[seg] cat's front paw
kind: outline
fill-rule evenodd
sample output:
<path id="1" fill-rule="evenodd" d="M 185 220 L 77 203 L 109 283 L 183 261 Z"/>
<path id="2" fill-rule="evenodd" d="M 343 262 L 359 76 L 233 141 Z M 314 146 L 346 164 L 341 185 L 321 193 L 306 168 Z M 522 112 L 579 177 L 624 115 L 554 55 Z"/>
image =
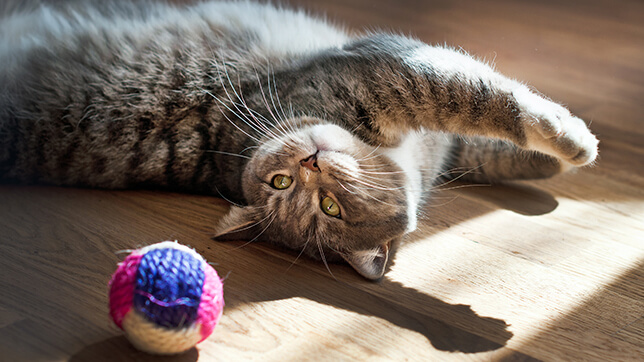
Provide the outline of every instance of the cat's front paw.
<path id="1" fill-rule="evenodd" d="M 557 157 L 566 163 L 562 166 L 581 166 L 592 164 L 598 156 L 598 140 L 590 131 L 583 120 L 574 116 L 565 108 L 553 102 L 549 101 L 530 92 L 515 94 L 521 110 L 521 118 L 524 123 L 524 128 L 527 141 L 527 148 Z"/>

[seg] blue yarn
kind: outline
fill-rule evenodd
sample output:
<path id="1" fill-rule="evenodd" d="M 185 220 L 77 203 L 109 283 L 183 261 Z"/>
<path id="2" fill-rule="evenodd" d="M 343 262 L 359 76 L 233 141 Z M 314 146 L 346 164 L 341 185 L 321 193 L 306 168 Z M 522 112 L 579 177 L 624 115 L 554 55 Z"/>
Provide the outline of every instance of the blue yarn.
<path id="1" fill-rule="evenodd" d="M 170 248 L 166 249 L 154 249 L 146 253 L 141 259 L 136 277 L 134 301 L 134 308 L 147 317 L 147 319 L 161 326 L 168 328 L 180 328 L 190 325 L 196 320 L 205 277 L 200 260 L 190 254 L 180 250 Z"/>

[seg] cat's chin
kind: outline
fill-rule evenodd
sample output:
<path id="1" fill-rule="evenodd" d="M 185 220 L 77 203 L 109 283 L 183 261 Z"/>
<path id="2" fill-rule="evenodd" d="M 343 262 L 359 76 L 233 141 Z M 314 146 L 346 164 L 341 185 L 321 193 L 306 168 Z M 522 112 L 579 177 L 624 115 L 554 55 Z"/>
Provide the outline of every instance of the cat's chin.
<path id="1" fill-rule="evenodd" d="M 319 124 L 309 128 L 308 130 L 309 136 L 315 148 L 320 151 L 327 151 L 347 153 L 350 154 L 355 153 L 365 146 L 362 142 L 356 140 L 356 137 L 341 127 L 331 124 Z"/>

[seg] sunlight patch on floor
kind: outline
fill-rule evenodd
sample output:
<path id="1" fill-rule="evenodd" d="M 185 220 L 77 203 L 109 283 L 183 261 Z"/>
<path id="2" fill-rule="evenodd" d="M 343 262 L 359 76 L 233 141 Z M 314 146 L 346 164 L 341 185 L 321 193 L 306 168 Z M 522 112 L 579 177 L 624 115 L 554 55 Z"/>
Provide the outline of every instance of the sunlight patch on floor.
<path id="1" fill-rule="evenodd" d="M 604 235 L 606 228 L 594 230 L 588 225 L 593 220 L 582 216 L 578 225 L 569 225 L 565 228 L 550 224 L 546 220 L 532 222 L 542 217 L 519 216 L 504 210 L 496 210 L 401 246 L 396 256 L 396 262 L 388 277 L 408 287 L 421 290 L 448 303 L 470 305 L 479 315 L 502 319 L 511 325 L 508 329 L 516 334 L 509 343 L 510 347 L 523 342 L 557 324 L 558 320 L 590 301 L 621 277 L 644 261 L 644 248 L 614 241 Z M 620 316 L 611 316 L 614 320 L 605 327 L 610 329 L 629 322 L 636 316 L 626 313 Z M 576 210 L 564 200 L 560 200 L 567 216 L 585 211 L 592 205 L 582 205 Z M 544 239 L 536 237 L 541 233 L 548 233 Z M 632 302 L 644 306 L 644 301 L 633 300 Z"/>

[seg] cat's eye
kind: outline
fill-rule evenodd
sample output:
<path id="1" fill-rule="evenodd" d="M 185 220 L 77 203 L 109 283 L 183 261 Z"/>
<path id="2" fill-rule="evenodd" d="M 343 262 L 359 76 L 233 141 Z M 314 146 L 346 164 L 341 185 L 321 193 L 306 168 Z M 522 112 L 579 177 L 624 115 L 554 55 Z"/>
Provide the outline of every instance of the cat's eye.
<path id="1" fill-rule="evenodd" d="M 284 175 L 277 175 L 273 177 L 272 182 L 273 187 L 280 190 L 287 189 L 292 184 L 292 180 L 291 177 Z"/>
<path id="2" fill-rule="evenodd" d="M 337 217 L 339 217 L 340 213 L 340 209 L 338 204 L 331 198 L 327 196 L 322 199 L 320 205 L 324 213 L 325 213 L 330 216 Z"/>

